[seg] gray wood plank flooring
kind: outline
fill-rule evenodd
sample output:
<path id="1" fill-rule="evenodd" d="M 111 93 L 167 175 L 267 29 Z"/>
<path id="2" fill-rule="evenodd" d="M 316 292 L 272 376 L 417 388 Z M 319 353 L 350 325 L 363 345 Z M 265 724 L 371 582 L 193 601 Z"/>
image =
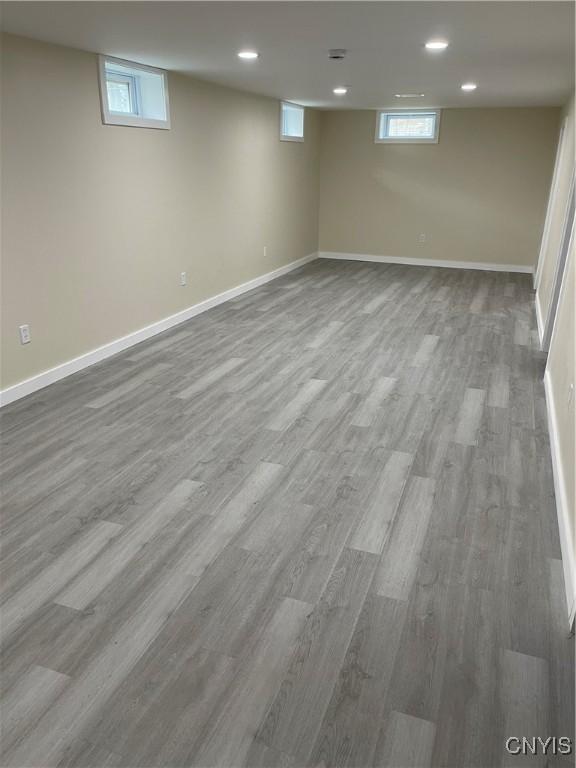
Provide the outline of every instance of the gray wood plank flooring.
<path id="1" fill-rule="evenodd" d="M 535 345 L 533 295 L 528 275 L 320 260 L 3 409 L 1 613 L 3 708 L 2 767 L 6 768 L 211 768 L 315 768 L 484 767 L 557 764 L 505 754 L 506 736 L 574 736 L 574 641 L 567 631 L 542 378 L 544 360 Z"/>

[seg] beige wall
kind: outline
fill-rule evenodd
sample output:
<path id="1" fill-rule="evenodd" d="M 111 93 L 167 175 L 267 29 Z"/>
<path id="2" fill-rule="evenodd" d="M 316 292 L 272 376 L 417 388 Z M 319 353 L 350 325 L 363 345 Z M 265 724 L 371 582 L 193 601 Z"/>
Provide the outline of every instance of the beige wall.
<path id="1" fill-rule="evenodd" d="M 169 74 L 172 129 L 167 131 L 101 125 L 96 55 L 11 36 L 4 36 L 2 66 L 2 183 L 3 205 L 2 269 L 2 387 L 6 387 L 170 315 L 223 291 L 317 250 L 318 202 L 318 114 L 308 110 L 305 143 L 278 141 L 278 102 Z M 20 346 L 17 327 L 25 322 L 31 325 L 32 344 Z M 179 287 L 179 274 L 188 271 L 188 287 Z"/>
<path id="2" fill-rule="evenodd" d="M 169 74 L 172 130 L 162 131 L 101 125 L 96 55 L 5 34 L 2 57 L 2 388 L 16 383 L 184 309 L 200 301 L 318 250 L 493 263 L 533 264 L 538 249 L 559 124 L 559 109 L 521 109 L 443 110 L 439 145 L 375 145 L 373 111 L 308 112 L 305 144 L 278 140 L 278 102 Z M 31 325 L 32 344 L 20 346 L 17 327 L 25 322 Z M 179 286 L 180 271 L 188 272 L 188 286 Z M 417 243 L 421 232 L 426 233 L 426 244 Z"/>
<path id="3" fill-rule="evenodd" d="M 439 144 L 378 144 L 374 143 L 375 111 L 333 111 L 322 113 L 321 133 L 320 250 L 385 256 L 528 265 L 534 265 L 538 253 L 559 127 L 560 112 L 557 108 L 512 109 L 446 109 L 442 111 Z M 418 243 L 419 233 L 426 233 L 426 243 Z"/>
<path id="4" fill-rule="evenodd" d="M 564 126 L 558 165 L 554 187 L 551 191 L 552 196 L 549 217 L 548 233 L 543 243 L 540 255 L 541 262 L 538 270 L 537 293 L 540 314 L 544 324 L 550 310 L 550 305 L 554 288 L 554 280 L 564 232 L 565 218 L 570 192 L 571 182 L 574 177 L 575 157 L 575 112 L 574 97 L 562 112 L 562 122 Z"/>

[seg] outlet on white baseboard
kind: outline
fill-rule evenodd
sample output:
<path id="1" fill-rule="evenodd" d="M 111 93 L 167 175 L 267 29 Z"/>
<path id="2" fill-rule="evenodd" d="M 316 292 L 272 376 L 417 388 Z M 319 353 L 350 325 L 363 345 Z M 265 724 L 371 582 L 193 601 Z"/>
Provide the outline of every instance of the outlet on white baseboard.
<path id="1" fill-rule="evenodd" d="M 182 271 L 180 274 L 180 285 L 182 286 L 186 286 L 187 284 L 187 275 L 186 271 Z"/>
<path id="2" fill-rule="evenodd" d="M 21 344 L 27 344 L 31 342 L 31 336 L 29 324 L 19 325 L 19 332 Z"/>

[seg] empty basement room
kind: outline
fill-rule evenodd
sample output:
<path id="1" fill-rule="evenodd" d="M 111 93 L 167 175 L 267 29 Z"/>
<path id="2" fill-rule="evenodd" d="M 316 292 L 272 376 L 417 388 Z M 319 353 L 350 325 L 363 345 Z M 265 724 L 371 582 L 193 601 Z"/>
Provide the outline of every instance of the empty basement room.
<path id="1" fill-rule="evenodd" d="M 1 75 L 2 226 L 0 678 L 1 768 L 513 768 L 574 766 L 575 460 L 574 10 L 573 2 L 151 2 L 2 2 Z"/>

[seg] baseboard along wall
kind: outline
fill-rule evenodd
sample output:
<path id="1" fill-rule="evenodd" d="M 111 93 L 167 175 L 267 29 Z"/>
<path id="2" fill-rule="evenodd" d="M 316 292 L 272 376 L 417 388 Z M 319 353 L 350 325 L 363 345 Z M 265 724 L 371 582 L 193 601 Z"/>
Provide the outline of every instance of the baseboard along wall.
<path id="1" fill-rule="evenodd" d="M 537 324 L 537 328 L 538 336 L 540 344 L 541 349 L 544 337 L 544 320 L 542 315 L 542 311 L 539 298 L 539 295 L 536 291 L 535 296 L 535 311 Z"/>
<path id="2" fill-rule="evenodd" d="M 209 309 L 292 271 L 317 258 L 347 260 L 410 265 L 482 270 L 533 273 L 533 267 L 527 266 L 410 258 L 338 252 L 314 252 L 298 260 L 207 299 L 179 312 L 120 338 L 0 391 L 0 407 L 20 399 L 64 378 L 71 375 L 169 329 Z"/>
<path id="3" fill-rule="evenodd" d="M 304 257 L 209 298 L 179 312 L 63 363 L 0 391 L 0 407 L 7 405 L 118 353 L 186 321 L 212 308 L 301 267 L 317 258 L 317 253 L 315 252 Z"/>
<path id="4" fill-rule="evenodd" d="M 568 504 L 567 487 L 567 480 L 561 458 L 558 430 L 558 421 L 551 381 L 550 373 L 547 369 L 544 376 L 545 396 L 546 402 L 552 460 L 555 496 L 558 520 L 568 615 L 568 626 L 573 628 L 576 615 L 576 561 L 569 518 L 570 512 Z"/>
<path id="5" fill-rule="evenodd" d="M 470 262 L 447 260 L 424 259 L 407 257 L 400 257 L 339 252 L 326 252 L 322 251 L 318 253 L 318 258 L 360 261 L 408 265 L 464 269 L 525 273 L 532 274 L 534 270 L 534 266 L 526 265 L 497 264 L 488 262 Z"/>

